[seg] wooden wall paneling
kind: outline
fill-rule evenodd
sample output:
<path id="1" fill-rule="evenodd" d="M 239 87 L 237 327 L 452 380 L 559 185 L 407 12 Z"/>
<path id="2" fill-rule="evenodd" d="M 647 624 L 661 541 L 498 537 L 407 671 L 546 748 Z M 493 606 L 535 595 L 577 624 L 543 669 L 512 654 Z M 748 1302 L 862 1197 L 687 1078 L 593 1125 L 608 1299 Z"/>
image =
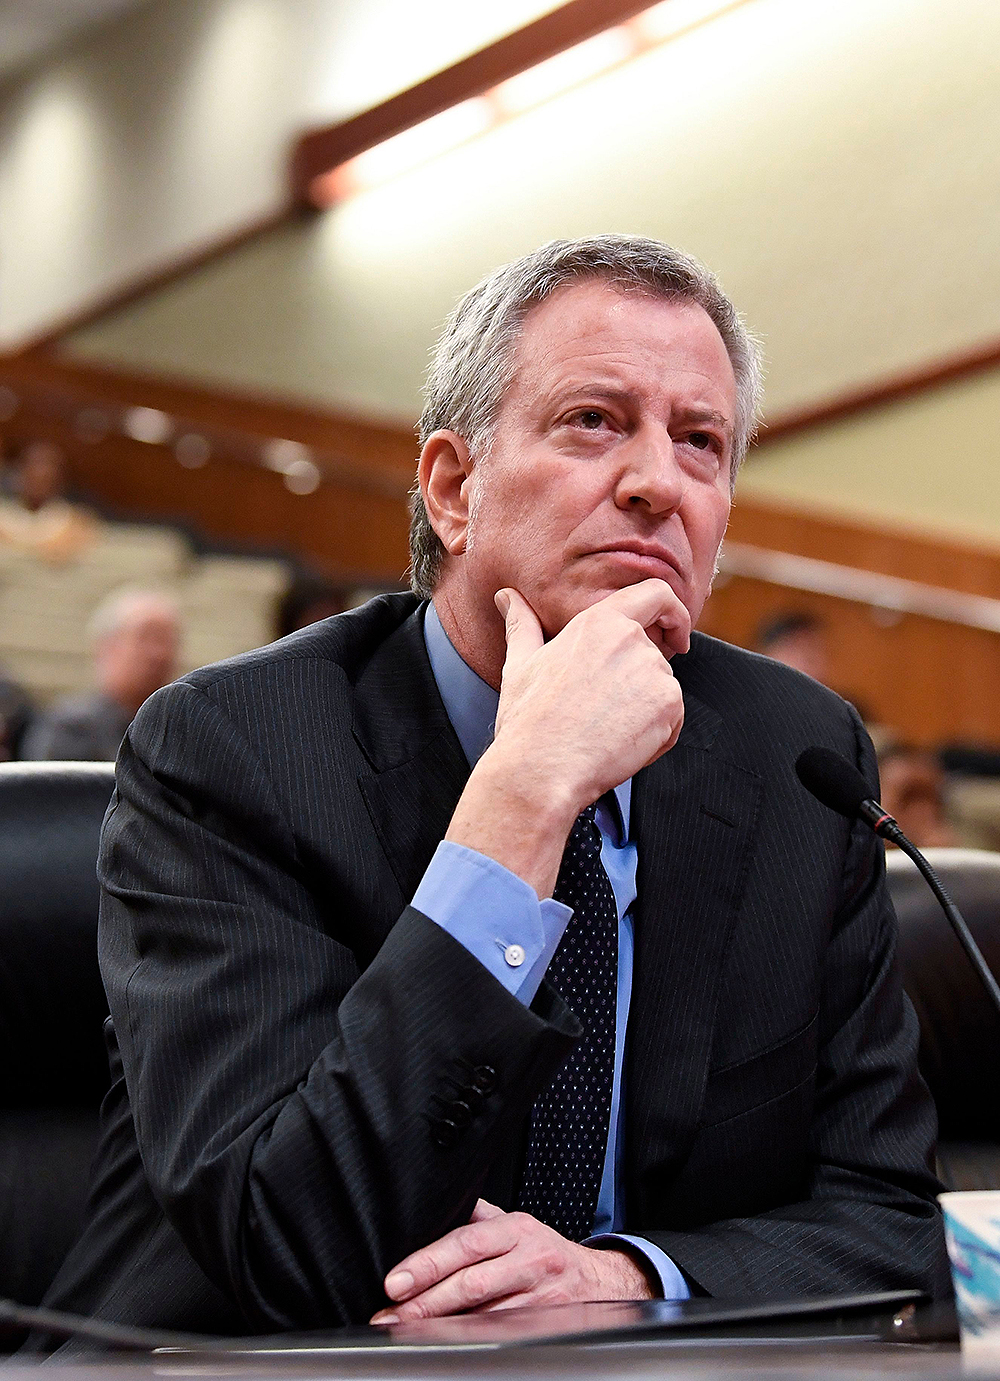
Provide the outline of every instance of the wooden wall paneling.
<path id="1" fill-rule="evenodd" d="M 742 578 L 733 578 L 715 590 L 699 623 L 703 631 L 749 648 L 762 619 L 790 610 L 809 612 L 821 619 L 827 628 L 831 685 L 857 704 L 871 721 L 891 728 L 905 741 L 927 747 L 958 739 L 1000 746 L 1000 637 L 983 630 L 961 628 L 906 614 L 894 624 L 875 618 L 867 608 L 820 595 L 792 592 Z"/>
<path id="2" fill-rule="evenodd" d="M 863 605 L 810 592 L 794 591 L 741 576 L 718 582 L 699 623 L 704 632 L 750 648 L 761 621 L 782 611 L 799 610 L 817 615 L 827 627 L 831 682 L 839 692 L 858 703 L 872 720 L 893 729 L 903 740 L 927 747 L 958 739 L 1000 746 L 1000 635 L 908 614 L 896 618 Z M 766 549 L 784 551 L 994 598 L 1000 596 L 1000 551 L 949 543 L 922 533 L 890 531 L 768 505 L 737 502 L 730 527 L 731 539 Z"/>
<path id="3" fill-rule="evenodd" d="M 8 445 L 40 436 L 56 441 L 65 451 L 73 484 L 114 513 L 193 526 L 209 541 L 238 547 L 283 550 L 346 580 L 394 585 L 402 579 L 408 561 L 406 493 L 412 477 L 416 445 L 407 433 L 271 402 L 204 393 L 189 387 L 120 376 L 81 377 L 84 372 L 51 367 L 43 360 L 21 361 L 16 369 L 0 365 L 0 381 L 21 391 L 21 407 L 2 430 Z M 127 406 L 154 406 L 210 438 L 214 455 L 202 469 L 186 469 L 179 464 L 170 445 L 149 445 L 122 434 L 117 426 L 98 442 L 81 441 L 75 421 L 87 407 L 118 417 Z M 326 477 L 315 492 L 302 495 L 289 492 L 282 475 L 260 463 L 261 443 L 275 437 L 303 442 Z"/>
<path id="4" fill-rule="evenodd" d="M 727 535 L 733 540 L 780 551 L 785 551 L 984 596 L 1000 599 L 1000 543 L 996 546 L 951 541 L 916 529 L 893 528 L 830 516 L 823 513 L 741 499 L 738 490 Z"/>
<path id="5" fill-rule="evenodd" d="M 418 450 L 411 426 L 394 426 L 317 407 L 299 399 L 284 399 L 257 393 L 201 386 L 189 381 L 82 363 L 50 350 L 0 357 L 0 382 L 15 389 L 54 390 L 69 400 L 75 396 L 81 408 L 107 404 L 119 407 L 146 406 L 164 411 L 169 415 L 240 437 L 288 438 L 325 452 L 342 452 L 343 458 L 361 464 L 363 473 L 384 474 L 394 482 L 412 475 Z"/>

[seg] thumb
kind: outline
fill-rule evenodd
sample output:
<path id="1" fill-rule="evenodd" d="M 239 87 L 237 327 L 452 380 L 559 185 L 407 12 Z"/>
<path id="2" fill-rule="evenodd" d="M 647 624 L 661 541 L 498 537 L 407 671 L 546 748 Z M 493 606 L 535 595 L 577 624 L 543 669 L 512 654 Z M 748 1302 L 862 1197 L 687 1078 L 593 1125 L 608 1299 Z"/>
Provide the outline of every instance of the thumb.
<path id="1" fill-rule="evenodd" d="M 544 644 L 544 636 L 541 626 L 532 608 L 516 590 L 508 587 L 498 591 L 495 596 L 495 603 L 505 622 L 505 633 L 507 645 L 506 667 L 521 664 Z"/>
<path id="2" fill-rule="evenodd" d="M 498 1216 L 503 1216 L 505 1211 L 481 1198 L 478 1199 L 471 1215 L 470 1222 L 476 1222 L 483 1221 Z"/>

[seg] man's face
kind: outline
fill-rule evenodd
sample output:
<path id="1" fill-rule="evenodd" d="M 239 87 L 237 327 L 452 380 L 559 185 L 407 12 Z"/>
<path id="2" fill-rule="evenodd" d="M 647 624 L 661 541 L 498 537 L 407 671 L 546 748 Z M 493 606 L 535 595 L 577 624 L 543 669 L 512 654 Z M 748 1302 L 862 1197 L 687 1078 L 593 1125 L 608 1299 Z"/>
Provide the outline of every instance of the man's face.
<path id="1" fill-rule="evenodd" d="M 618 589 L 654 576 L 667 582 L 696 621 L 707 597 L 730 507 L 730 473 L 736 393 L 732 366 L 719 332 L 701 307 L 618 292 L 598 281 L 562 288 L 530 313 L 517 346 L 516 377 L 501 407 L 493 449 L 472 471 L 473 515 L 461 574 L 479 603 L 504 586 L 516 588 L 533 607 L 548 637 L 557 634 L 574 615 Z"/>
<path id="2" fill-rule="evenodd" d="M 152 605 L 147 608 L 137 607 L 116 631 L 105 636 L 97 647 L 98 680 L 103 689 L 127 708 L 137 708 L 145 698 L 170 681 L 176 673 L 179 636 L 177 620 L 170 611 Z"/>

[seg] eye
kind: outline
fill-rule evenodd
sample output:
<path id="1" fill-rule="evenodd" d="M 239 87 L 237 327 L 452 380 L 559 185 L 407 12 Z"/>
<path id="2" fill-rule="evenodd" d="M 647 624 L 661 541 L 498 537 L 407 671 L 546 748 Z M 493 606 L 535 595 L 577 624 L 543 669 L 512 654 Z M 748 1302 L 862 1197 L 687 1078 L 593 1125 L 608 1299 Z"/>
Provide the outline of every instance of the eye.
<path id="1" fill-rule="evenodd" d="M 710 449 L 717 444 L 714 437 L 706 433 L 697 431 L 689 434 L 687 439 L 696 449 L 703 450 Z"/>
<path id="2" fill-rule="evenodd" d="M 588 430 L 596 430 L 602 425 L 605 419 L 603 413 L 596 409 L 584 409 L 575 414 L 573 420 L 580 426 Z"/>

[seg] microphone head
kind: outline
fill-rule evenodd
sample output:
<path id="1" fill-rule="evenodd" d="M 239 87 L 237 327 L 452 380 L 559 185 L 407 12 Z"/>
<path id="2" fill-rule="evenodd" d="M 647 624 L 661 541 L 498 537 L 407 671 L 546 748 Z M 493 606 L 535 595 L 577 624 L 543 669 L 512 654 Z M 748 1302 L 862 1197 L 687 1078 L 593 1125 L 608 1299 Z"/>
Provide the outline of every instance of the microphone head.
<path id="1" fill-rule="evenodd" d="M 821 746 L 814 746 L 805 750 L 796 760 L 796 772 L 802 785 L 823 804 L 852 820 L 858 817 L 863 802 L 872 799 L 872 790 L 857 767 L 835 751 Z"/>

